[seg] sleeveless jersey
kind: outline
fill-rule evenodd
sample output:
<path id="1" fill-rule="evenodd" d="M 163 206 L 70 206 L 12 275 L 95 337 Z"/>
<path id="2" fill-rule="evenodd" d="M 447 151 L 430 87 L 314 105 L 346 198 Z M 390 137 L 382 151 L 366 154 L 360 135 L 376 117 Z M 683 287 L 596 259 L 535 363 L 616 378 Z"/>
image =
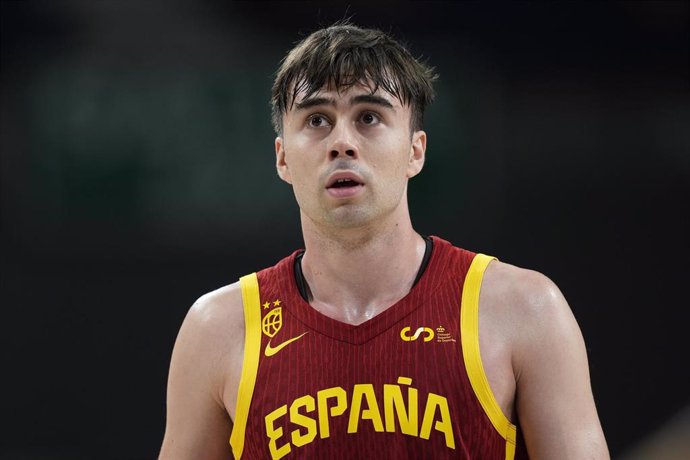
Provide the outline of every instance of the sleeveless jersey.
<path id="1" fill-rule="evenodd" d="M 516 459 L 516 427 L 503 414 L 488 384 L 479 353 L 478 322 L 478 303 L 483 272 L 492 258 L 457 248 L 437 237 L 433 237 L 433 249 L 428 266 L 419 280 L 405 297 L 378 315 L 356 327 L 325 316 L 310 306 L 299 293 L 294 272 L 296 252 L 272 267 L 242 278 L 241 283 L 246 328 L 244 358 L 233 430 L 229 441 L 236 459 L 349 459 L 366 458 L 389 459 Z M 518 446 L 518 457 L 526 458 L 523 446 Z"/>

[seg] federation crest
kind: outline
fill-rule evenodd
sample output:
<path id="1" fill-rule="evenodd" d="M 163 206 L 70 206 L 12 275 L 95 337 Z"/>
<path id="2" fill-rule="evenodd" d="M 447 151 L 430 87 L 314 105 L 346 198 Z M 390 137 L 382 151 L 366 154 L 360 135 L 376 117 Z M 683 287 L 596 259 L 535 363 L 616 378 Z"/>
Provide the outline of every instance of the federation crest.
<path id="1" fill-rule="evenodd" d="M 262 330 L 264 334 L 271 338 L 275 336 L 277 332 L 281 329 L 282 325 L 282 307 L 277 307 L 268 312 L 268 314 L 263 318 L 262 323 Z"/>

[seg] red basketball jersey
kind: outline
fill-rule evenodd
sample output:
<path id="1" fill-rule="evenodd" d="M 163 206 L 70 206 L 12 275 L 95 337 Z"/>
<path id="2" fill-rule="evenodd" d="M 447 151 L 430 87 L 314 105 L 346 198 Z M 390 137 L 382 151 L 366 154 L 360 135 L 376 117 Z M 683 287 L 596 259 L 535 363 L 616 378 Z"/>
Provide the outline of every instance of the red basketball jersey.
<path id="1" fill-rule="evenodd" d="M 429 264 L 418 282 L 404 298 L 377 316 L 357 326 L 339 322 L 316 311 L 299 295 L 294 270 L 296 252 L 274 266 L 241 279 L 246 329 L 244 359 L 233 430 L 230 441 L 236 459 L 354 459 L 365 458 L 388 459 L 514 459 L 516 450 L 516 428 L 504 415 L 490 389 L 481 363 L 478 334 L 478 299 L 484 270 L 492 258 L 458 248 L 433 236 L 433 249 Z"/>

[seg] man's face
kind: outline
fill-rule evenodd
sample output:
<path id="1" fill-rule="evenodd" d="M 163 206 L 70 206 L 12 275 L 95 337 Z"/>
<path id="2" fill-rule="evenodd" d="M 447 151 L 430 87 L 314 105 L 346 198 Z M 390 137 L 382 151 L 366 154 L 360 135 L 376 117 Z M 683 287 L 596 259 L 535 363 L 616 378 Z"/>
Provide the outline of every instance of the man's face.
<path id="1" fill-rule="evenodd" d="M 369 224 L 397 212 L 407 212 L 406 188 L 408 179 L 418 174 L 423 165 L 426 145 L 426 134 L 422 131 L 410 133 L 410 107 L 401 105 L 400 101 L 385 91 L 379 90 L 372 94 L 370 88 L 364 85 L 355 85 L 340 92 L 325 88 L 305 98 L 303 94 L 298 94 L 295 102 L 283 118 L 283 137 L 278 137 L 275 142 L 278 175 L 291 184 L 302 213 L 316 224 L 348 228 Z"/>

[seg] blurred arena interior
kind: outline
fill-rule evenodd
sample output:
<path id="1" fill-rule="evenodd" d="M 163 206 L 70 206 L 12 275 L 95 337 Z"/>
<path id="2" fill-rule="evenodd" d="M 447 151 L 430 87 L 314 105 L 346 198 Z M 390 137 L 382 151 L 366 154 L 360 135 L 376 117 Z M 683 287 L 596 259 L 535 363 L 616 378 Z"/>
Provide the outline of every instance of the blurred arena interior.
<path id="1" fill-rule="evenodd" d="M 398 4 L 216 1 L 161 2 L 3 1 L 0 5 L 0 294 L 5 398 L 1 404 L 11 423 L 4 425 L 0 459 L 153 458 L 158 452 L 164 427 L 167 368 L 175 336 L 186 311 L 198 296 L 272 263 L 302 245 L 296 207 L 290 188 L 276 178 L 268 101 L 273 74 L 285 50 L 315 28 L 349 16 L 356 24 L 390 30 L 438 70 L 437 100 L 427 112 L 428 158 L 424 172 L 410 184 L 411 213 L 418 230 L 547 274 L 564 291 L 587 341 L 594 394 L 612 456 L 629 460 L 690 458 L 687 275 L 690 147 L 689 5 L 684 1 L 562 3 L 402 2 Z"/>

